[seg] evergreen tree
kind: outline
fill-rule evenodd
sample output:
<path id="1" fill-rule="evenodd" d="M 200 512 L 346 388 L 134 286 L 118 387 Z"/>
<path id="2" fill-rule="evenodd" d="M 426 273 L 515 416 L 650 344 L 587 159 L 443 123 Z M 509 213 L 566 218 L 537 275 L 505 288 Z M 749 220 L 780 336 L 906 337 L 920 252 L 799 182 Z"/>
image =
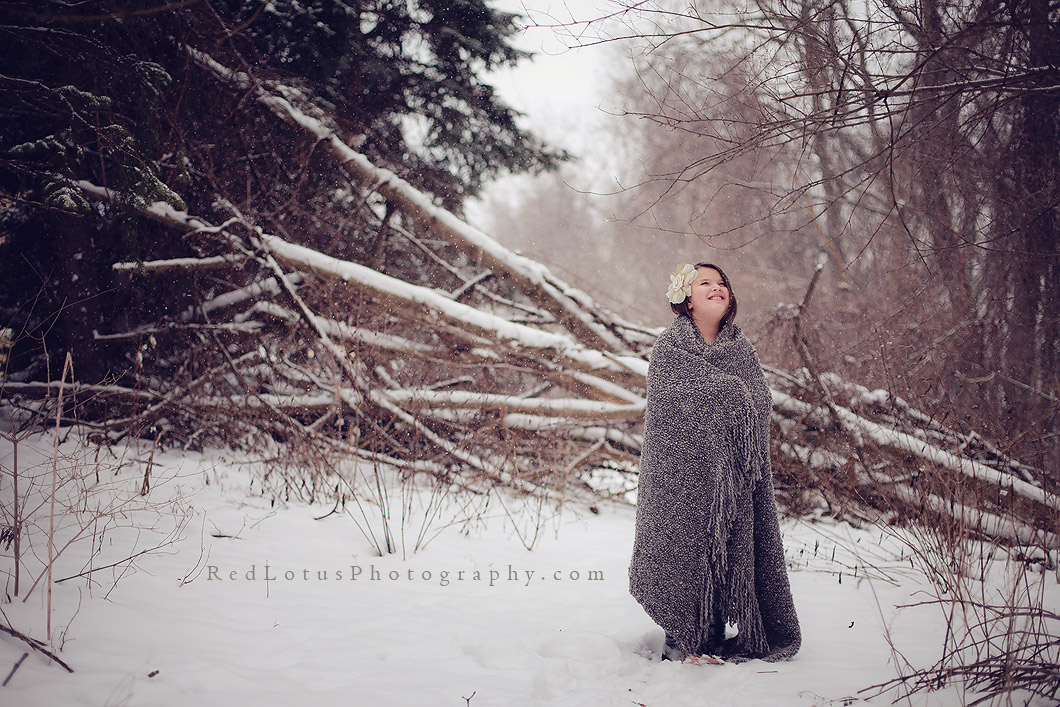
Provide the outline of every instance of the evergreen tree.
<path id="1" fill-rule="evenodd" d="M 229 0 L 216 8 L 227 27 L 240 27 L 232 42 L 248 56 L 286 74 L 302 77 L 318 95 L 333 104 L 352 130 L 366 137 L 365 150 L 373 157 L 414 168 L 425 185 L 455 206 L 462 196 L 475 193 L 486 179 L 502 170 L 522 171 L 555 166 L 561 155 L 549 151 L 515 125 L 516 113 L 499 102 L 492 88 L 478 77 L 482 71 L 513 64 L 527 55 L 509 45 L 516 16 L 492 9 L 482 0 L 371 0 L 362 3 L 325 0 L 268 2 L 265 6 L 240 0 Z"/>
<path id="2" fill-rule="evenodd" d="M 192 294 L 186 282 L 148 297 L 109 268 L 116 260 L 173 257 L 187 247 L 132 214 L 130 207 L 160 200 L 205 216 L 223 202 L 235 203 L 261 224 L 284 223 L 301 239 L 321 239 L 320 230 L 336 219 L 322 214 L 341 185 L 315 171 L 311 151 L 278 121 L 195 66 L 186 48 L 197 48 L 250 75 L 295 86 L 349 140 L 374 161 L 387 166 L 454 209 L 496 172 L 550 169 L 564 158 L 518 128 L 515 115 L 480 78 L 484 71 L 525 57 L 510 45 L 515 16 L 490 9 L 483 0 L 342 1 L 316 0 L 161 2 L 151 8 L 136 0 L 36 0 L 0 3 L 0 305 L 0 323 L 37 337 L 51 331 L 53 351 L 76 350 L 84 378 L 102 378 L 128 350 L 106 348 L 95 332 L 121 330 L 130 322 L 170 314 L 186 306 Z M 118 205 L 92 205 L 77 184 L 79 179 L 105 186 L 120 194 Z M 347 224 L 355 233 L 343 247 L 357 253 L 357 233 L 367 237 L 365 224 Z M 12 364 L 27 366 L 16 345 Z"/>

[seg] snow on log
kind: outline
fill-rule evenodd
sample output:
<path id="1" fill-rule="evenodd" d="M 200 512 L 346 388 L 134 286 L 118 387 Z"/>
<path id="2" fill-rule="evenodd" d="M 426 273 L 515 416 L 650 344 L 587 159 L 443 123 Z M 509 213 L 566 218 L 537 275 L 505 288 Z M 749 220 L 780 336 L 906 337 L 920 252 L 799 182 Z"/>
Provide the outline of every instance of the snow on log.
<path id="1" fill-rule="evenodd" d="M 440 347 L 413 341 L 401 336 L 377 332 L 318 315 L 317 320 L 321 327 L 332 337 L 336 339 L 361 343 L 374 347 L 404 353 L 441 354 L 445 351 Z M 262 314 L 293 324 L 301 321 L 301 317 L 296 313 L 271 301 L 259 301 L 237 319 Z"/>
<path id="2" fill-rule="evenodd" d="M 614 428 L 599 426 L 587 426 L 567 423 L 563 418 L 547 417 L 522 413 L 509 413 L 502 418 L 501 423 L 507 427 L 537 432 L 553 433 L 560 431 L 566 437 L 594 442 L 605 440 L 625 447 L 632 454 L 639 454 L 644 437 Z"/>
<path id="3" fill-rule="evenodd" d="M 551 312 L 586 345 L 624 353 L 631 347 L 613 329 L 613 323 L 597 316 L 599 309 L 587 294 L 560 280 L 543 264 L 515 253 L 445 209 L 434 204 L 431 198 L 391 171 L 373 164 L 362 154 L 352 149 L 321 121 L 300 110 L 285 98 L 269 92 L 244 73 L 229 69 L 202 52 L 188 47 L 189 54 L 199 65 L 227 83 L 243 90 L 254 90 L 258 100 L 284 120 L 300 127 L 328 146 L 335 159 L 356 178 L 377 191 L 426 228 L 496 272 L 503 273 L 534 297 L 538 304 Z M 295 91 L 288 87 L 278 87 L 280 91 L 293 95 Z"/>
<path id="4" fill-rule="evenodd" d="M 197 406 L 227 410 L 234 410 L 242 408 L 256 409 L 261 408 L 307 412 L 315 412 L 325 409 L 335 407 L 338 401 L 335 396 L 326 391 L 319 391 L 314 393 L 295 394 L 257 393 L 246 395 L 231 395 L 223 397 L 200 396 L 196 402 Z"/>
<path id="5" fill-rule="evenodd" d="M 158 334 L 170 333 L 176 330 L 199 331 L 213 331 L 243 334 L 252 334 L 257 333 L 265 326 L 262 322 L 253 320 L 248 318 L 238 322 L 224 322 L 207 324 L 193 323 L 175 324 L 171 323 L 159 326 L 148 325 L 139 327 L 133 330 L 105 334 L 93 329 L 92 333 L 94 341 L 116 341 L 142 338 Z"/>
<path id="6" fill-rule="evenodd" d="M 454 390 L 441 391 L 418 388 L 380 391 L 389 400 L 399 403 L 412 402 L 432 406 L 527 412 L 557 415 L 568 419 L 580 418 L 628 420 L 639 419 L 644 413 L 644 404 L 630 404 L 620 405 L 593 400 L 562 398 L 527 398 L 516 396 Z"/>
<path id="7" fill-rule="evenodd" d="M 46 396 L 57 395 L 62 390 L 64 395 L 83 396 L 116 396 L 135 399 L 152 401 L 162 397 L 159 393 L 146 389 L 134 389 L 116 385 L 98 384 L 85 384 L 74 381 L 30 382 L 20 382 L 4 381 L 0 388 L 5 396 L 13 394 L 24 394 L 38 396 L 42 394 Z"/>
<path id="8" fill-rule="evenodd" d="M 613 399 L 643 407 L 646 403 L 644 398 L 624 387 L 590 374 L 577 371 L 565 371 L 571 378 L 585 386 L 602 392 Z"/>
<path id="9" fill-rule="evenodd" d="M 319 324 L 335 339 L 362 343 L 372 347 L 404 353 L 451 357 L 453 353 L 442 347 L 413 341 L 397 335 L 380 333 L 331 319 L 317 316 Z M 567 381 L 568 385 L 581 388 L 583 393 L 594 400 L 604 399 L 608 401 L 644 406 L 644 398 L 614 383 L 590 374 L 568 369 L 544 361 L 541 362 L 553 377 Z M 295 323 L 300 320 L 297 314 L 273 302 L 265 300 L 257 302 L 251 308 L 235 317 L 237 323 L 259 315 L 271 317 L 289 323 Z M 501 361 L 501 356 L 491 348 L 478 347 L 462 351 L 460 355 L 492 362 Z"/>
<path id="10" fill-rule="evenodd" d="M 834 373 L 822 373 L 820 378 L 830 386 L 841 390 L 863 405 L 885 408 L 892 407 L 922 426 L 925 430 L 917 429 L 912 433 L 918 436 L 930 436 L 941 443 L 958 441 L 962 448 L 978 447 L 1001 462 L 1011 471 L 1020 475 L 1026 481 L 1034 483 L 1032 468 L 1008 457 L 998 448 L 973 432 L 965 435 L 947 427 L 929 415 L 915 408 L 902 398 L 884 389 L 871 390 L 861 385 L 844 380 Z"/>
<path id="11" fill-rule="evenodd" d="M 908 506 L 926 509 L 941 517 L 957 522 L 960 526 L 971 529 L 983 537 L 1006 540 L 1017 545 L 1045 547 L 1053 549 L 1060 547 L 1060 539 L 1054 534 L 1033 527 L 1014 517 L 1005 517 L 983 510 L 967 506 L 912 487 L 908 484 L 868 472 L 862 464 L 837 453 L 820 449 L 811 449 L 801 445 L 784 442 L 778 447 L 782 453 L 814 469 L 831 472 L 844 471 L 852 466 L 856 471 L 859 485 L 865 486 L 880 494 L 893 496 Z"/>
<path id="12" fill-rule="evenodd" d="M 277 257 L 287 262 L 326 276 L 368 289 L 378 296 L 396 302 L 422 305 L 459 324 L 488 332 L 510 342 L 515 346 L 552 350 L 569 359 L 594 369 L 618 372 L 633 371 L 642 376 L 647 375 L 647 362 L 635 356 L 619 356 L 588 348 L 565 334 L 549 332 L 511 321 L 448 298 L 444 293 L 389 276 L 359 264 L 338 259 L 307 247 L 291 243 L 273 235 L 261 234 L 262 240 Z"/>
<path id="13" fill-rule="evenodd" d="M 318 316 L 318 323 L 335 339 L 360 343 L 377 348 L 400 352 L 439 356 L 452 356 L 451 352 L 442 347 L 418 342 L 396 335 L 377 332 L 335 320 Z M 643 398 L 607 380 L 585 373 L 552 366 L 547 368 L 556 377 L 567 379 L 573 384 L 581 386 L 587 395 L 596 399 L 602 397 L 627 403 L 644 405 Z M 262 314 L 291 324 L 301 320 L 296 313 L 268 300 L 256 302 L 252 307 L 235 318 L 237 323 Z M 491 349 L 479 347 L 463 351 L 461 355 L 493 362 L 500 360 L 499 354 Z"/>
<path id="14" fill-rule="evenodd" d="M 264 294 L 277 295 L 281 294 L 281 289 L 275 278 L 270 277 L 238 289 L 227 292 L 212 298 L 198 306 L 188 307 L 182 314 L 180 318 L 181 322 L 190 322 L 202 314 L 212 314 L 252 300 L 256 300 Z M 301 277 L 296 274 L 289 276 L 294 283 L 301 282 Z"/>
<path id="15" fill-rule="evenodd" d="M 213 269 L 232 266 L 245 262 L 246 258 L 232 254 L 213 256 L 198 258 L 178 258 L 162 260 L 138 262 L 120 262 L 112 264 L 112 269 L 119 272 L 162 272 L 183 269 Z"/>
<path id="16" fill-rule="evenodd" d="M 983 510 L 966 506 L 914 488 L 904 483 L 893 484 L 892 492 L 911 506 L 916 506 L 922 504 L 937 515 L 953 519 L 963 527 L 971 528 L 984 537 L 1006 540 L 1017 545 L 1058 549 L 1060 545 L 1056 535 L 1033 527 L 1012 516 L 1003 517 Z"/>
<path id="17" fill-rule="evenodd" d="M 271 270 L 283 291 L 294 304 L 310 327 L 315 330 L 319 342 L 332 356 L 341 369 L 345 371 L 353 382 L 357 390 L 349 393 L 358 397 L 359 404 L 362 391 L 367 390 L 368 384 L 362 374 L 363 364 L 350 356 L 346 350 L 334 342 L 321 323 L 321 319 L 307 304 L 297 292 L 297 286 L 283 270 L 268 246 L 259 239 L 254 244 L 256 250 L 260 251 L 260 256 L 265 265 Z M 263 234 L 258 228 L 259 237 Z"/>
<path id="18" fill-rule="evenodd" d="M 1060 510 L 1060 498 L 1033 484 L 977 461 L 959 456 L 932 445 L 910 434 L 887 428 L 858 415 L 847 408 L 834 406 L 836 420 L 843 428 L 856 435 L 869 439 L 878 446 L 904 451 L 933 464 L 958 472 L 971 479 L 993 484 L 1041 504 L 1053 510 Z M 827 419 L 833 416 L 829 410 L 808 404 L 776 389 L 772 389 L 773 405 L 792 414 L 802 415 L 815 414 Z"/>

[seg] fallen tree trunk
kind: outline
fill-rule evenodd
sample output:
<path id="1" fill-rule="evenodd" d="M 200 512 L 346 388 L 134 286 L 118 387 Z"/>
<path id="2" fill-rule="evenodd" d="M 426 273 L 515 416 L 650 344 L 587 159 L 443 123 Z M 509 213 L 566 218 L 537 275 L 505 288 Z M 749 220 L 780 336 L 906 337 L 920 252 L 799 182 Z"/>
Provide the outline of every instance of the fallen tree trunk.
<path id="1" fill-rule="evenodd" d="M 589 347 L 628 352 L 631 343 L 624 338 L 622 329 L 615 322 L 597 314 L 600 310 L 585 293 L 560 280 L 542 264 L 516 254 L 446 210 L 435 205 L 429 197 L 389 170 L 372 164 L 366 157 L 352 149 L 319 120 L 298 109 L 289 99 L 298 95 L 290 87 L 281 87 L 288 97 L 276 95 L 247 75 L 227 68 L 204 53 L 189 47 L 188 52 L 199 65 L 216 76 L 223 82 L 241 90 L 253 92 L 257 99 L 282 119 L 298 126 L 314 139 L 324 143 L 337 163 L 353 179 L 371 186 L 427 230 L 467 253 L 489 268 L 512 280 L 515 285 L 531 294 L 541 307 L 553 313 L 579 341 Z"/>
<path id="2" fill-rule="evenodd" d="M 645 407 L 643 403 L 621 405 L 591 400 L 564 398 L 532 398 L 467 391 L 440 391 L 425 389 L 401 389 L 384 391 L 380 394 L 396 403 L 407 402 L 425 406 L 458 409 L 465 408 L 505 412 L 524 412 L 545 415 L 551 414 L 565 419 L 628 420 L 635 421 L 643 416 Z"/>
<path id="3" fill-rule="evenodd" d="M 453 300 L 434 290 L 402 281 L 356 263 L 342 261 L 304 246 L 300 246 L 273 235 L 262 233 L 258 235 L 271 254 L 285 262 L 321 276 L 340 280 L 397 306 L 424 305 L 432 312 L 460 328 L 474 330 L 494 338 L 495 345 L 547 350 L 566 359 L 586 372 L 601 371 L 628 382 L 630 372 L 642 379 L 647 373 L 647 363 L 640 357 L 587 348 L 566 334 L 551 332 L 511 321 Z M 143 215 L 170 226 L 198 232 L 219 233 L 221 229 L 162 203 L 157 203 L 142 211 Z M 252 285 L 211 301 L 208 312 L 251 300 L 264 292 L 279 293 L 278 278 L 274 276 L 263 283 Z M 306 308 L 302 316 L 312 322 L 313 328 L 330 342 L 325 323 Z M 92 196 L 109 200 L 113 196 L 108 190 L 81 181 L 80 186 Z M 345 362 L 345 355 L 336 352 L 336 356 Z M 582 377 L 582 381 L 588 383 L 592 378 Z"/>
<path id="4" fill-rule="evenodd" d="M 811 449 L 782 441 L 777 447 L 781 452 L 800 463 L 830 474 L 843 474 L 852 469 L 856 472 L 858 485 L 868 493 L 891 496 L 906 507 L 932 513 L 961 528 L 969 529 L 975 534 L 990 540 L 998 540 L 1024 547 L 1060 548 L 1060 539 L 1053 533 L 1033 526 L 1015 517 L 1006 517 L 978 508 L 973 508 L 916 488 L 905 482 L 870 472 L 859 462 L 827 450 Z"/>
<path id="5" fill-rule="evenodd" d="M 999 470 L 972 459 L 965 458 L 942 449 L 908 433 L 887 428 L 838 405 L 833 405 L 830 410 L 813 406 L 774 389 L 772 393 L 774 406 L 784 412 L 804 416 L 815 416 L 836 421 L 842 428 L 862 439 L 881 447 L 908 453 L 935 466 L 958 472 L 971 479 L 995 485 L 1038 503 L 1053 511 L 1060 511 L 1060 498 L 1010 473 Z"/>

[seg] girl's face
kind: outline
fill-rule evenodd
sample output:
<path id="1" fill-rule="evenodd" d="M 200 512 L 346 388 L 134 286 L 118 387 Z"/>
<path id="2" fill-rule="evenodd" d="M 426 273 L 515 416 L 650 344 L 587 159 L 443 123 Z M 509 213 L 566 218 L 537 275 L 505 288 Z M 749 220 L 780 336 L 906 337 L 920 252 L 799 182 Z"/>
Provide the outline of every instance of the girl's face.
<path id="1" fill-rule="evenodd" d="M 700 321 L 717 323 L 724 317 L 730 307 L 730 295 L 728 287 L 724 284 L 720 273 L 712 268 L 702 267 L 697 270 L 697 275 L 692 284 L 689 305 L 693 318 Z"/>

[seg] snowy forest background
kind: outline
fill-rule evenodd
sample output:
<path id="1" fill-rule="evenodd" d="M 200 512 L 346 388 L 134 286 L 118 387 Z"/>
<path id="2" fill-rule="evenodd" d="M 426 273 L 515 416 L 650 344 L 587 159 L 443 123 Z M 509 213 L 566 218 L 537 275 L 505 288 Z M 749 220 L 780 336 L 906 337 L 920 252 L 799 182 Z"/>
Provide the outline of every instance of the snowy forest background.
<path id="1" fill-rule="evenodd" d="M 408 542 L 390 512 L 444 499 L 473 517 L 501 504 L 523 547 L 534 548 L 547 509 L 627 506 L 634 501 L 647 354 L 669 315 L 662 298 L 667 272 L 685 261 L 716 260 L 732 277 L 742 323 L 763 359 L 774 396 L 773 455 L 779 502 L 787 518 L 902 530 L 950 627 L 936 660 L 906 665 L 888 688 L 924 694 L 947 686 L 992 700 L 1057 697 L 1056 551 L 1060 462 L 1060 14 L 1045 0 L 849 4 L 838 0 L 613 4 L 608 18 L 556 19 L 557 13 L 506 14 L 479 0 L 368 2 L 42 0 L 0 3 L 0 444 L 4 605 L 40 601 L 47 630 L 12 609 L 0 629 L 35 653 L 59 658 L 63 642 L 52 634 L 52 574 L 68 546 L 91 539 L 82 571 L 105 565 L 102 538 L 129 502 L 148 503 L 158 459 L 228 450 L 248 465 L 248 494 L 275 504 L 323 505 L 350 522 L 377 556 L 416 554 L 427 542 Z M 607 155 L 570 154 L 529 134 L 489 84 L 490 71 L 528 58 L 512 42 L 526 24 L 549 26 L 570 45 L 614 45 L 613 120 Z M 1005 562 L 1005 590 L 983 589 L 993 558 Z M 100 482 L 101 459 L 127 459 L 108 468 L 121 483 Z M 536 174 L 491 191 L 493 179 Z"/>

